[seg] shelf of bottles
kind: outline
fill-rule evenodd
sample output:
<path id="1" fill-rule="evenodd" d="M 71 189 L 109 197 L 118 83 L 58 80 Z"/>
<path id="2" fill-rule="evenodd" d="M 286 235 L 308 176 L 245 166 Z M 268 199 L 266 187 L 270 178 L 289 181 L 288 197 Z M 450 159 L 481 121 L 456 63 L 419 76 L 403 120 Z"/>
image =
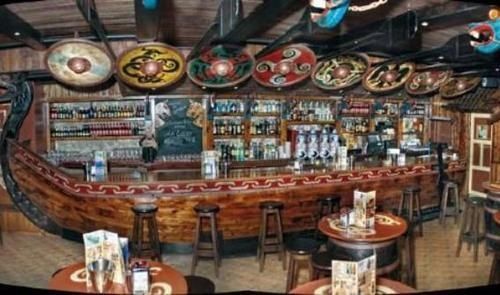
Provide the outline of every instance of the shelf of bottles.
<path id="1" fill-rule="evenodd" d="M 424 117 L 426 114 L 426 106 L 425 104 L 421 104 L 417 103 L 412 105 L 411 105 L 404 110 L 402 114 L 403 116 L 410 117 Z M 408 107 L 408 104 L 404 104 L 407 105 Z"/>
<path id="2" fill-rule="evenodd" d="M 245 132 L 245 123 L 243 118 L 234 117 L 236 118 L 214 118 L 213 123 L 213 132 L 212 132 L 215 137 L 227 137 L 232 138 L 235 136 L 244 136 Z"/>
<path id="3" fill-rule="evenodd" d="M 280 117 L 252 117 L 250 124 L 250 134 L 252 138 L 261 137 L 274 137 L 279 136 L 280 132 Z"/>
<path id="4" fill-rule="evenodd" d="M 281 114 L 281 102 L 278 100 L 263 100 L 257 99 L 252 101 L 250 108 L 250 112 L 252 116 L 252 117 L 261 116 L 280 116 Z"/>
<path id="5" fill-rule="evenodd" d="M 212 106 L 213 115 L 216 116 L 244 116 L 245 110 L 245 101 L 242 99 L 217 99 L 214 103 L 213 108 Z"/>
<path id="6" fill-rule="evenodd" d="M 366 117 L 371 116 L 371 103 L 363 102 L 351 102 L 346 105 L 347 104 L 341 103 L 339 105 L 339 115 L 342 116 L 351 116 L 349 117 L 357 116 Z"/>
<path id="7" fill-rule="evenodd" d="M 395 103 L 384 103 L 380 105 L 376 103 L 374 109 L 374 114 L 373 121 L 374 131 L 380 134 L 382 141 L 395 141 L 397 132 L 398 124 L 399 106 Z"/>
<path id="8" fill-rule="evenodd" d="M 144 103 L 135 101 L 127 101 L 125 102 L 101 102 L 79 103 L 54 103 L 49 106 L 49 117 L 53 122 L 58 121 L 67 121 L 94 120 L 98 121 L 103 120 L 108 121 L 117 119 L 118 120 L 134 119 L 141 120 L 144 118 L 145 110 Z"/>
<path id="9" fill-rule="evenodd" d="M 54 124 L 51 126 L 50 133 L 51 139 L 56 140 L 68 140 L 87 139 L 89 138 L 94 139 L 125 138 L 129 139 L 137 137 L 138 139 L 143 134 L 144 124 L 143 122 L 109 122 L 107 123 L 95 123 L 87 124 L 89 123 L 67 124 Z"/>
<path id="10" fill-rule="evenodd" d="M 133 139 L 140 138 L 144 131 L 145 104 L 143 100 L 124 100 L 122 101 L 105 101 L 83 102 L 59 103 L 50 103 L 48 107 L 48 114 L 50 125 L 50 138 L 52 141 L 85 140 L 102 140 Z"/>
<path id="11" fill-rule="evenodd" d="M 309 123 L 318 124 L 334 124 L 336 116 L 336 102 L 332 100 L 301 100 L 297 101 L 293 101 L 291 104 L 290 110 L 286 117 L 289 125 L 298 124 L 305 124 Z"/>

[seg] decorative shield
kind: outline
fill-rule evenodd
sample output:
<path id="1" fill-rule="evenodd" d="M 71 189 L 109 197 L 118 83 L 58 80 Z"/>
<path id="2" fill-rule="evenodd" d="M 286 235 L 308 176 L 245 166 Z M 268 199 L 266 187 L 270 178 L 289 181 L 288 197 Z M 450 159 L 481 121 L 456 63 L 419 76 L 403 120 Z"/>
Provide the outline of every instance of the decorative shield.
<path id="1" fill-rule="evenodd" d="M 173 84 L 183 77 L 186 64 L 183 54 L 175 48 L 166 44 L 153 43 L 142 43 L 120 55 L 117 62 L 117 72 L 120 79 L 130 86 L 141 89 L 156 89 L 165 87 Z"/>
<path id="2" fill-rule="evenodd" d="M 377 66 L 368 71 L 363 79 L 362 83 L 364 88 L 368 91 L 375 93 L 383 93 L 392 91 L 397 89 L 403 86 L 404 84 L 415 70 L 415 64 L 411 63 L 390 63 Z"/>
<path id="3" fill-rule="evenodd" d="M 251 76 L 255 61 L 254 59 L 243 47 L 231 45 L 219 45 L 214 47 L 210 47 L 203 50 L 199 56 L 189 61 L 187 68 L 188 77 L 196 84 L 204 88 L 223 88 L 236 86 L 246 80 Z"/>
<path id="4" fill-rule="evenodd" d="M 450 71 L 440 71 L 438 70 L 434 71 L 430 71 L 418 72 L 413 73 L 405 84 L 405 88 L 408 94 L 417 96 L 422 95 L 429 94 L 438 90 L 440 86 L 448 80 L 451 76 L 452 72 Z"/>
<path id="5" fill-rule="evenodd" d="M 365 55 L 353 53 L 349 53 L 330 58 L 320 62 L 315 67 L 311 76 L 313 82 L 317 87 L 328 90 L 338 90 L 346 88 L 358 83 L 361 81 L 363 75 L 369 67 L 369 63 L 368 59 Z"/>
<path id="6" fill-rule="evenodd" d="M 106 51 L 95 43 L 86 40 L 78 39 L 68 39 L 56 43 L 51 46 L 46 53 L 44 62 L 47 69 L 57 81 L 68 85 L 80 87 L 86 87 L 95 86 L 108 80 L 113 73 L 113 61 Z"/>
<path id="7" fill-rule="evenodd" d="M 453 98 L 462 95 L 475 89 L 481 82 L 481 78 L 477 77 L 459 77 L 455 78 L 450 79 L 440 87 L 440 94 L 442 98 Z"/>
<path id="8" fill-rule="evenodd" d="M 274 87 L 276 88 L 290 86 L 305 80 L 310 74 L 316 63 L 316 58 L 313 52 L 306 46 L 297 44 L 282 47 L 264 56 L 258 60 L 252 77 L 260 84 L 267 87 Z"/>

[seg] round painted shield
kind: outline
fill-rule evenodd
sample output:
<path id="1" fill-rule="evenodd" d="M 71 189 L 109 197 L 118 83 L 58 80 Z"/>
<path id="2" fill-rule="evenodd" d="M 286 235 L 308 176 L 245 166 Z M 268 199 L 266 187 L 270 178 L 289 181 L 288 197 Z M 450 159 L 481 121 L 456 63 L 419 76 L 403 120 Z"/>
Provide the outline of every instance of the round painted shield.
<path id="1" fill-rule="evenodd" d="M 111 58 L 106 51 L 95 43 L 86 40 L 78 39 L 68 39 L 53 44 L 47 51 L 44 62 L 47 69 L 57 81 L 68 85 L 80 87 L 89 87 L 98 85 L 106 81 L 112 76 L 114 66 Z"/>
<path id="2" fill-rule="evenodd" d="M 318 62 L 312 73 L 311 77 L 313 82 L 317 87 L 328 90 L 340 90 L 356 84 L 360 82 L 364 74 L 369 67 L 369 61 L 365 55 L 353 53 L 349 53 L 334 57 Z"/>
<path id="3" fill-rule="evenodd" d="M 306 46 L 296 44 L 298 45 L 290 45 L 282 47 L 264 56 L 258 60 L 252 75 L 257 82 L 263 86 L 277 88 L 290 86 L 305 80 L 310 74 L 316 63 L 316 58 L 313 52 Z"/>
<path id="4" fill-rule="evenodd" d="M 415 64 L 411 63 L 391 63 L 377 66 L 369 70 L 364 77 L 362 82 L 363 86 L 367 91 L 375 93 L 383 93 L 393 91 L 403 86 L 415 70 Z"/>
<path id="5" fill-rule="evenodd" d="M 437 70 L 433 71 L 429 71 L 419 72 L 414 72 L 410 77 L 406 83 L 405 88 L 408 94 L 418 96 L 432 93 L 438 90 L 440 86 L 448 80 L 451 76 L 452 72 L 450 71 L 441 71 Z"/>
<path id="6" fill-rule="evenodd" d="M 126 51 L 119 56 L 117 62 L 117 73 L 119 78 L 131 87 L 142 89 L 157 89 L 169 86 L 181 79 L 185 71 L 186 62 L 182 53 L 174 47 L 161 43 L 142 43 L 133 48 Z"/>
<path id="7" fill-rule="evenodd" d="M 481 82 L 481 78 L 477 77 L 458 77 L 456 78 L 452 78 L 448 80 L 448 81 L 441 85 L 439 92 L 441 97 L 447 99 L 454 98 L 461 95 L 465 94 L 475 89 Z"/>
<path id="8" fill-rule="evenodd" d="M 255 62 L 254 58 L 242 47 L 231 45 L 219 45 L 204 49 L 198 56 L 189 61 L 187 68 L 188 77 L 196 84 L 204 88 L 220 88 L 233 87 L 248 79 L 251 75 Z"/>

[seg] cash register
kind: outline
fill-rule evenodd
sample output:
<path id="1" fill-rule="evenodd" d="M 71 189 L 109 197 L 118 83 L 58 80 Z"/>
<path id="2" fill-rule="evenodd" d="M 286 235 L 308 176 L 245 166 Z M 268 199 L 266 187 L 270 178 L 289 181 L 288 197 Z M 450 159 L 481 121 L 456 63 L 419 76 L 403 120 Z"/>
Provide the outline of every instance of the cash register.
<path id="1" fill-rule="evenodd" d="M 377 133 L 371 133 L 367 135 L 367 154 L 370 155 L 381 155 L 385 154 L 385 148 L 384 143 L 381 139 L 380 135 Z"/>

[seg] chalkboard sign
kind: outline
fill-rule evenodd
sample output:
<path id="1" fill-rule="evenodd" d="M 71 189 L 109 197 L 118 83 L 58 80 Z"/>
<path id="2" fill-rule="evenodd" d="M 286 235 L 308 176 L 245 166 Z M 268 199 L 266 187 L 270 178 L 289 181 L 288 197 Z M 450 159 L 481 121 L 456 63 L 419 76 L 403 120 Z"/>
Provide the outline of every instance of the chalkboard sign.
<path id="1" fill-rule="evenodd" d="M 155 99 L 155 125 L 156 137 L 158 144 L 158 155 L 162 156 L 184 154 L 200 154 L 202 151 L 202 128 L 204 112 L 200 99 L 185 99 L 178 98 L 174 99 Z"/>

